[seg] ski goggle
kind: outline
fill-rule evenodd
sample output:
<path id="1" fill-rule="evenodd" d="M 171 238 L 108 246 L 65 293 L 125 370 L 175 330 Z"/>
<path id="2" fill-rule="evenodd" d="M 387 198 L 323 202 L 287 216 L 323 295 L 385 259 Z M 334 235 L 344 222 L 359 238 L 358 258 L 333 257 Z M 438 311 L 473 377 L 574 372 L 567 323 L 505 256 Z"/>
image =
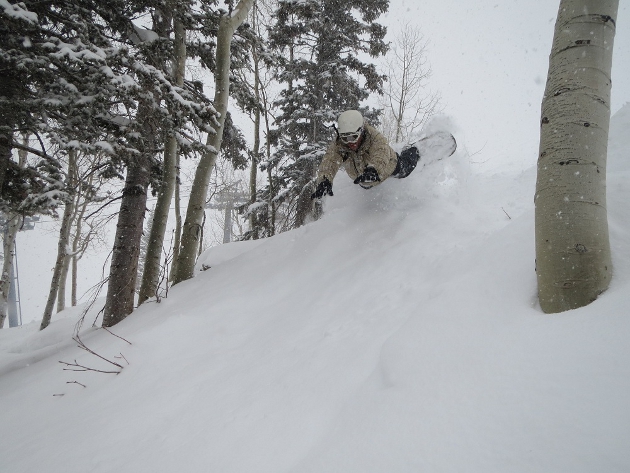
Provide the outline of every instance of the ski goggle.
<path id="1" fill-rule="evenodd" d="M 358 128 L 360 129 L 355 132 L 353 132 L 340 134 L 340 138 L 343 143 L 349 144 L 356 143 L 359 139 L 362 133 L 363 129 L 364 128 Z"/>

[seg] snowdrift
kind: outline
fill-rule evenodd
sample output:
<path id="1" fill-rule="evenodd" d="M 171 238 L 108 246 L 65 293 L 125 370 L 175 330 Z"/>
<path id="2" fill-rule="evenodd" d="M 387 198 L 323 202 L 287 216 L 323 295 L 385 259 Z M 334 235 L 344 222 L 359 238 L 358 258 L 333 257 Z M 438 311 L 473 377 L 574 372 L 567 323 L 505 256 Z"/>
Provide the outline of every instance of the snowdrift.
<path id="1" fill-rule="evenodd" d="M 174 287 L 163 302 L 146 304 L 113 330 L 118 337 L 90 326 L 95 311 L 87 315 L 81 339 L 91 350 L 125 367 L 117 374 L 65 370 L 60 361 L 108 371 L 114 366 L 77 347 L 70 337 L 81 310 L 66 310 L 41 334 L 35 324 L 0 332 L 0 436 L 0 470 L 10 472 L 291 472 L 556 472 L 628 471 L 630 467 L 630 343 L 630 278 L 628 201 L 630 105 L 612 118 L 609 164 L 609 219 L 615 271 L 612 287 L 591 306 L 550 317 L 537 307 L 534 262 L 533 199 L 535 168 L 515 174 L 477 175 L 463 152 L 417 171 L 405 180 L 391 180 L 365 192 L 341 175 L 335 181 L 335 197 L 326 199 L 324 219 L 264 241 L 223 245 L 204 253 L 195 279 Z"/>

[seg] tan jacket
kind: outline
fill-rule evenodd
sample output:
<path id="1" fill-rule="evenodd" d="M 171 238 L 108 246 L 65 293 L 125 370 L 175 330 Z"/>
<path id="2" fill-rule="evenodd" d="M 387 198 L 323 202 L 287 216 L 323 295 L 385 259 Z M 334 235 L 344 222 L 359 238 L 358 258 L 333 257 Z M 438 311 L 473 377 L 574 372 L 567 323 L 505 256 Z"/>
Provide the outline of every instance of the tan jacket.
<path id="1" fill-rule="evenodd" d="M 342 164 L 349 177 L 353 180 L 363 173 L 367 165 L 375 167 L 382 182 L 394 172 L 397 164 L 397 156 L 394 150 L 390 147 L 386 138 L 372 126 L 366 124 L 363 141 L 356 152 L 351 150 L 338 138 L 329 146 L 318 169 L 317 180 L 317 185 L 326 177 L 331 183 Z M 362 184 L 365 188 L 379 184 L 379 182 Z"/>

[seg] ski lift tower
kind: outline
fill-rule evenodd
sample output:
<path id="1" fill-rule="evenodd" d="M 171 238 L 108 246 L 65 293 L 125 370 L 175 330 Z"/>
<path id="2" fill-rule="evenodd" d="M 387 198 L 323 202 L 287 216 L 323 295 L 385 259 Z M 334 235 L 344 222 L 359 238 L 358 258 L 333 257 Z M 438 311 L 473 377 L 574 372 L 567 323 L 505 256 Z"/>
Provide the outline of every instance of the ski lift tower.
<path id="1" fill-rule="evenodd" d="M 226 188 L 217 193 L 214 199 L 210 202 L 206 204 L 206 208 L 224 211 L 224 228 L 223 243 L 228 243 L 232 241 L 232 214 L 235 207 L 236 206 L 244 204 L 248 201 L 248 196 L 243 192 L 238 190 L 239 181 L 233 185 Z"/>
<path id="2" fill-rule="evenodd" d="M 7 301 L 8 305 L 7 313 L 9 322 L 9 327 L 15 327 L 22 324 L 21 308 L 19 286 L 19 274 L 17 252 L 17 248 L 14 240 L 13 248 L 9 249 L 9 255 L 4 254 L 0 257 L 0 261 L 7 257 L 13 258 L 9 273 L 10 285 Z M 35 222 L 39 221 L 39 216 L 26 216 L 19 231 L 33 230 L 35 227 Z M 5 215 L 0 212 L 0 230 L 4 242 L 6 240 L 8 228 L 8 221 Z"/>

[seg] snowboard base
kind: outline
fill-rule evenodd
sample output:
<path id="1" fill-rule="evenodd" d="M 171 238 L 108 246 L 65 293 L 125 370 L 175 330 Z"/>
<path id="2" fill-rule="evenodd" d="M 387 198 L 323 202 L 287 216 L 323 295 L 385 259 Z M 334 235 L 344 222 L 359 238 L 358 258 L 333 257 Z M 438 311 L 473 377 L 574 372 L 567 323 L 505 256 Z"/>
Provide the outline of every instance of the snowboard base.
<path id="1" fill-rule="evenodd" d="M 457 143 L 454 137 L 451 133 L 444 131 L 438 131 L 419 140 L 403 150 L 399 155 L 397 165 L 392 177 L 401 179 L 407 177 L 420 163 L 422 168 L 431 163 L 452 155 L 457 150 Z"/>

